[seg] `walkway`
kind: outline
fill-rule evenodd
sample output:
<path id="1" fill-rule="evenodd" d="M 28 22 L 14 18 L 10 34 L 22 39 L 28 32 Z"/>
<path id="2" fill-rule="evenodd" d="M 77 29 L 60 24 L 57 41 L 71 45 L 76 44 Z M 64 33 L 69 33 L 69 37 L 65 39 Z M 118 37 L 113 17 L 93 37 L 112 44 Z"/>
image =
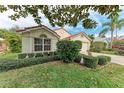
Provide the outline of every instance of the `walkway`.
<path id="1" fill-rule="evenodd" d="M 95 56 L 101 55 L 110 56 L 112 60 L 111 61 L 112 63 L 116 63 L 122 65 L 124 65 L 124 56 L 114 55 L 108 54 L 96 53 L 92 52 L 92 55 Z"/>

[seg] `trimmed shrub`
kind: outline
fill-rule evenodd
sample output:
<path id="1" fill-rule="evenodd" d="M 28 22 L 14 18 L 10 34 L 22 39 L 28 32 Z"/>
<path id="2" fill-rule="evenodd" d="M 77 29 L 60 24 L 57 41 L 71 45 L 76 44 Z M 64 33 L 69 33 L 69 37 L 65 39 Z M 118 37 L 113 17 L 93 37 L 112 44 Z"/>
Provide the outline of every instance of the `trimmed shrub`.
<path id="1" fill-rule="evenodd" d="M 54 54 L 54 52 L 49 52 L 49 56 L 53 56 Z"/>
<path id="2" fill-rule="evenodd" d="M 106 65 L 108 62 L 107 58 L 104 56 L 98 56 L 98 64 L 101 65 Z"/>
<path id="3" fill-rule="evenodd" d="M 102 56 L 97 56 L 98 58 L 98 64 L 100 65 L 104 65 L 108 64 L 111 60 L 111 57 L 107 56 L 104 56 L 100 55 Z"/>
<path id="4" fill-rule="evenodd" d="M 35 57 L 43 57 L 43 53 L 37 53 L 36 52 Z"/>
<path id="5" fill-rule="evenodd" d="M 106 57 L 108 62 L 111 62 L 111 57 L 107 56 L 104 57 Z"/>
<path id="6" fill-rule="evenodd" d="M 27 57 L 27 54 L 25 53 L 21 53 L 23 54 L 18 54 L 18 59 L 23 59 Z"/>
<path id="7" fill-rule="evenodd" d="M 18 55 L 18 59 L 31 58 L 33 58 L 36 57 L 34 58 L 41 57 L 54 56 L 58 57 L 57 58 L 55 59 L 59 59 L 58 56 L 58 53 L 56 52 L 44 52 L 42 53 L 23 53 Z"/>
<path id="8" fill-rule="evenodd" d="M 78 40 L 74 41 L 77 43 L 80 49 L 82 48 L 82 41 Z"/>
<path id="9" fill-rule="evenodd" d="M 43 52 L 43 56 L 49 56 L 49 52 Z"/>
<path id="10" fill-rule="evenodd" d="M 14 60 L 0 60 L 0 72 L 3 71 L 7 71 L 12 69 L 16 69 L 19 68 L 33 65 L 40 64 L 52 61 L 56 60 L 54 58 L 54 56 L 48 56 L 50 57 L 45 57 L 31 58 L 24 59 Z"/>
<path id="11" fill-rule="evenodd" d="M 79 54 L 75 59 L 74 62 L 79 63 L 80 63 L 82 58 L 83 58 L 83 55 Z"/>
<path id="12" fill-rule="evenodd" d="M 56 50 L 53 55 L 54 55 L 54 59 L 56 60 L 60 60 L 60 56 L 58 52 Z"/>
<path id="13" fill-rule="evenodd" d="M 90 68 L 96 68 L 98 64 L 98 58 L 96 57 L 84 55 L 83 58 L 84 65 Z"/>
<path id="14" fill-rule="evenodd" d="M 60 59 L 64 61 L 63 62 L 67 63 L 74 62 L 74 59 L 78 56 L 80 49 L 79 45 L 74 41 L 66 40 L 62 40 L 58 42 L 57 43 L 57 47 Z"/>
<path id="15" fill-rule="evenodd" d="M 32 58 L 36 55 L 33 53 L 29 53 L 28 56 L 28 58 Z"/>

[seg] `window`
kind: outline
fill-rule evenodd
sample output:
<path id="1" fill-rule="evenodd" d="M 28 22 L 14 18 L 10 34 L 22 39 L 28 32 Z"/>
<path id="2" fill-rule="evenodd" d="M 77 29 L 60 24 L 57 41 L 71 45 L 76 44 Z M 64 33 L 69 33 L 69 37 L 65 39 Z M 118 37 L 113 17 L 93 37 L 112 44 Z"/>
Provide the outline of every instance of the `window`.
<path id="1" fill-rule="evenodd" d="M 51 40 L 49 39 L 44 39 L 44 51 L 52 50 L 51 49 Z"/>
<path id="2" fill-rule="evenodd" d="M 51 49 L 51 39 L 43 38 L 35 38 L 34 41 L 34 50 L 37 51 L 50 51 Z"/>
<path id="3" fill-rule="evenodd" d="M 35 51 L 42 51 L 42 47 L 43 45 L 42 44 L 43 40 L 41 39 L 36 38 L 35 37 L 34 42 Z"/>

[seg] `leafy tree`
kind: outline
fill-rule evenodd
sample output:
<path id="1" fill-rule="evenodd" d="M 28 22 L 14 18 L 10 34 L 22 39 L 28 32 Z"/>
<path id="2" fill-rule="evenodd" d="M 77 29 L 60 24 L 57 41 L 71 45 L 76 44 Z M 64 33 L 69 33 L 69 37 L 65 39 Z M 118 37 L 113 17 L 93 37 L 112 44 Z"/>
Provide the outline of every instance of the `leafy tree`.
<path id="1" fill-rule="evenodd" d="M 100 38 L 101 37 L 105 36 L 106 33 L 110 31 L 111 31 L 111 41 L 110 46 L 112 49 L 113 35 L 114 31 L 116 31 L 116 39 L 117 37 L 117 29 L 121 29 L 123 27 L 124 23 L 124 19 L 119 19 L 118 16 L 114 16 L 110 21 L 111 22 L 107 22 L 103 24 L 103 29 L 99 34 Z"/>
<path id="2" fill-rule="evenodd" d="M 31 15 L 36 23 L 41 24 L 42 22 L 42 18 L 41 13 L 45 15 L 45 16 L 49 21 L 49 23 L 53 26 L 62 26 L 67 25 L 76 27 L 79 22 L 82 22 L 82 26 L 85 28 L 89 29 L 90 28 L 95 28 L 97 24 L 97 22 L 92 19 L 90 19 L 90 15 L 89 10 L 96 11 L 100 14 L 103 15 L 108 15 L 108 18 L 113 18 L 113 16 L 117 16 L 118 14 L 121 10 L 120 10 L 118 5 L 69 5 L 58 5 L 54 6 L 50 5 L 51 6 L 43 5 L 11 5 L 5 6 L 1 5 L 0 8 L 0 12 L 4 12 L 8 10 L 13 10 L 14 12 L 14 14 L 10 16 L 9 16 L 12 20 L 16 20 L 22 17 L 26 18 L 29 15 Z"/>
<path id="3" fill-rule="evenodd" d="M 11 52 L 20 52 L 21 50 L 21 39 L 20 35 L 17 34 L 17 33 L 9 31 L 9 30 L 4 29 L 0 29 L 0 37 L 4 38 Z"/>
<path id="4" fill-rule="evenodd" d="M 9 42 L 9 48 L 11 51 L 12 52 L 21 52 L 21 39 L 20 35 L 16 35 L 18 34 L 12 32 L 8 33 L 7 41 Z"/>

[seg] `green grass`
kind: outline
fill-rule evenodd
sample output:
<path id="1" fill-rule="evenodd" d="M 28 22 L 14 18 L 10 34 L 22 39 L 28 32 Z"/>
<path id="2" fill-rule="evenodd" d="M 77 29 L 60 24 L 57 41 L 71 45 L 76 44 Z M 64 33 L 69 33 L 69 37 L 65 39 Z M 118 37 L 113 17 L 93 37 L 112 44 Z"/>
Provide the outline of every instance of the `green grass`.
<path id="1" fill-rule="evenodd" d="M 0 60 L 3 59 L 16 59 L 17 57 L 17 53 L 0 53 Z"/>
<path id="2" fill-rule="evenodd" d="M 75 63 L 66 64 L 61 62 L 50 62 L 48 63 L 42 64 L 29 67 L 27 67 L 19 69 L 11 70 L 7 72 L 4 72 L 0 73 L 0 87 L 46 87 L 57 87 L 61 88 L 70 87 L 75 87 L 73 88 L 80 87 L 98 87 L 102 88 L 120 87 L 124 87 L 124 66 L 122 66 L 115 64 L 111 64 L 107 65 L 104 67 L 100 67 L 96 69 L 90 69 Z"/>
<path id="3" fill-rule="evenodd" d="M 118 53 L 115 51 L 101 51 L 101 53 L 110 54 L 116 55 Z"/>
<path id="4" fill-rule="evenodd" d="M 101 51 L 100 53 L 108 54 L 117 55 L 124 56 L 124 54 L 120 54 L 116 51 Z"/>

